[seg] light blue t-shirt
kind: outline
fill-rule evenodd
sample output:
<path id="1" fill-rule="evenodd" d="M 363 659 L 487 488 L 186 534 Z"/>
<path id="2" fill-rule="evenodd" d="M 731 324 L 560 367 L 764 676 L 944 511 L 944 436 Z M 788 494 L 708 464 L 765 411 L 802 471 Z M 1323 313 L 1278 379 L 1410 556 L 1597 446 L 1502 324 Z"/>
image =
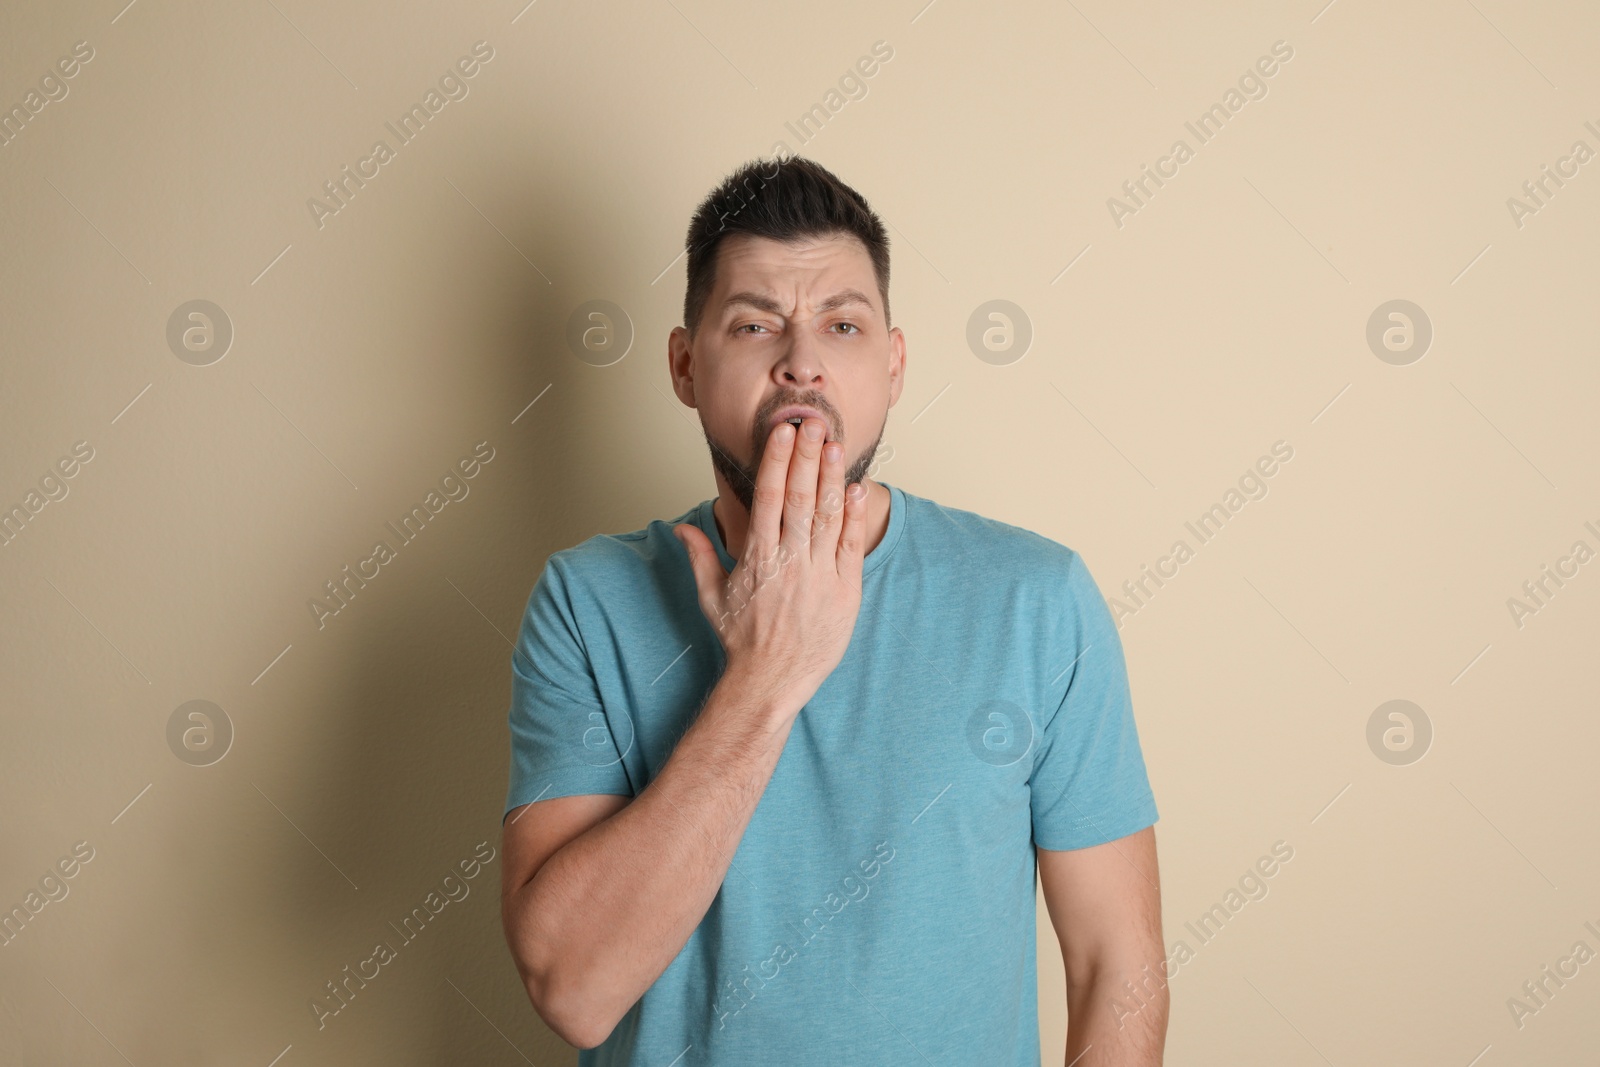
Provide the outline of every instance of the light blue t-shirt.
<path id="1" fill-rule="evenodd" d="M 1036 974 L 1036 847 L 1063 851 L 1095 845 L 1141 830 L 1158 820 L 1132 713 L 1123 650 L 1107 606 L 1079 554 L 1046 537 L 883 484 L 892 496 L 887 532 L 864 560 L 862 606 L 844 658 L 801 711 L 710 909 L 675 959 L 598 1048 L 580 1051 L 579 1067 L 735 1065 L 964 1065 L 1040 1067 Z M 720 676 L 726 660 L 715 631 L 700 610 L 691 567 L 672 525 L 698 523 L 732 572 L 708 499 L 681 516 L 631 533 L 597 536 L 550 556 L 528 602 L 513 662 L 510 777 L 506 811 L 535 800 L 577 794 L 636 795 L 652 782 Z"/>

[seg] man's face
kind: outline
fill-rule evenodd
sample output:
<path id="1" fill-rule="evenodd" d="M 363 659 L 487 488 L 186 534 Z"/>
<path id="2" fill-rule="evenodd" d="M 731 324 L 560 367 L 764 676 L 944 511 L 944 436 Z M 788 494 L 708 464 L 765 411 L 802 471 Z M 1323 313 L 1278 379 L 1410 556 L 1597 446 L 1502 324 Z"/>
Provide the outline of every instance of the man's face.
<path id="1" fill-rule="evenodd" d="M 714 285 L 692 342 L 684 326 L 674 329 L 669 340 L 669 361 L 679 399 L 698 409 L 716 472 L 750 512 L 756 475 L 776 414 L 790 405 L 812 406 L 829 426 L 825 438 L 843 444 L 847 485 L 865 477 L 903 382 L 904 340 L 901 330 L 888 328 L 870 257 L 859 239 L 841 234 L 786 243 L 737 233 L 719 243 Z"/>

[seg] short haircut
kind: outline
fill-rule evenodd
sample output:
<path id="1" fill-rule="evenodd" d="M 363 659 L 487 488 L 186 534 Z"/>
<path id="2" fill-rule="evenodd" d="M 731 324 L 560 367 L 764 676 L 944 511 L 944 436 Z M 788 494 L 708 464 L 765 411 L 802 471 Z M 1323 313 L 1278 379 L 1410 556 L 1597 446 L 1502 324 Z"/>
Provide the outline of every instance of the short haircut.
<path id="1" fill-rule="evenodd" d="M 747 162 L 727 177 L 699 206 L 691 221 L 686 240 L 688 260 L 683 323 L 693 338 L 714 285 L 717 251 L 724 236 L 740 233 L 782 241 L 843 234 L 857 237 L 870 256 L 883 306 L 886 327 L 889 323 L 890 254 L 885 226 L 861 195 L 820 164 L 802 157 L 791 156 Z"/>

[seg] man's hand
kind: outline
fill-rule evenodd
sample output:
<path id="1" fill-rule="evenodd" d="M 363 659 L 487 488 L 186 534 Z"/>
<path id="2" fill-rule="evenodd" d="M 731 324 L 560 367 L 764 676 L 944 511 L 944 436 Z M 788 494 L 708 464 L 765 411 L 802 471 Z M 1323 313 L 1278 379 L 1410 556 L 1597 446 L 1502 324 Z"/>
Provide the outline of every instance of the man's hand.
<path id="1" fill-rule="evenodd" d="M 824 421 L 807 417 L 799 431 L 786 421 L 773 428 L 758 472 L 745 548 L 731 575 L 723 569 L 706 534 L 688 523 L 673 528 L 688 552 L 699 593 L 700 606 L 716 630 L 727 657 L 726 671 L 768 698 L 798 711 L 836 668 L 848 646 L 860 608 L 866 517 L 866 488 L 855 482 L 845 491 L 842 444 L 824 441 Z"/>

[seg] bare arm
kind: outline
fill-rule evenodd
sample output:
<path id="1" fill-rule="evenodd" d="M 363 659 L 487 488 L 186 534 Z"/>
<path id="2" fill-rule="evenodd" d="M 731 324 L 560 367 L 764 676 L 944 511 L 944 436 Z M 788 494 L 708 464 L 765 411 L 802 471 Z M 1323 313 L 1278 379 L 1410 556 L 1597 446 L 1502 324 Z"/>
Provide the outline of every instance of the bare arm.
<path id="1" fill-rule="evenodd" d="M 724 675 L 656 778 L 636 798 L 584 797 L 588 809 L 609 814 L 562 844 L 547 839 L 561 830 L 561 820 L 541 820 L 541 810 L 519 811 L 507 821 L 502 912 L 509 944 L 534 1007 L 557 1034 L 578 1048 L 598 1045 L 676 956 L 708 910 L 728 870 L 732 856 L 768 782 L 798 711 L 755 696 L 736 676 Z M 548 858 L 539 855 L 541 837 L 556 848 Z M 535 803 L 535 809 L 577 797 Z"/>
<path id="2" fill-rule="evenodd" d="M 1039 876 L 1047 908 L 1060 943 L 1066 971 L 1069 1021 L 1065 1062 L 1077 1067 L 1160 1067 L 1163 1058 L 1169 1003 L 1160 913 L 1159 877 L 1153 826 L 1123 838 L 1087 848 L 1067 851 L 1037 849 Z"/>
<path id="3" fill-rule="evenodd" d="M 777 762 L 796 716 L 845 654 L 859 610 L 865 529 L 865 492 L 844 493 L 842 447 L 819 437 L 798 442 L 792 426 L 776 427 L 760 465 L 745 550 L 731 575 L 723 569 L 706 534 L 690 524 L 674 528 L 693 567 L 701 609 L 716 627 L 728 665 L 705 704 L 653 781 L 634 798 L 566 797 L 536 802 L 539 812 L 520 812 L 507 823 L 501 911 L 507 939 L 534 1008 L 559 1036 L 580 1048 L 598 1046 L 678 955 L 708 910 Z"/>

